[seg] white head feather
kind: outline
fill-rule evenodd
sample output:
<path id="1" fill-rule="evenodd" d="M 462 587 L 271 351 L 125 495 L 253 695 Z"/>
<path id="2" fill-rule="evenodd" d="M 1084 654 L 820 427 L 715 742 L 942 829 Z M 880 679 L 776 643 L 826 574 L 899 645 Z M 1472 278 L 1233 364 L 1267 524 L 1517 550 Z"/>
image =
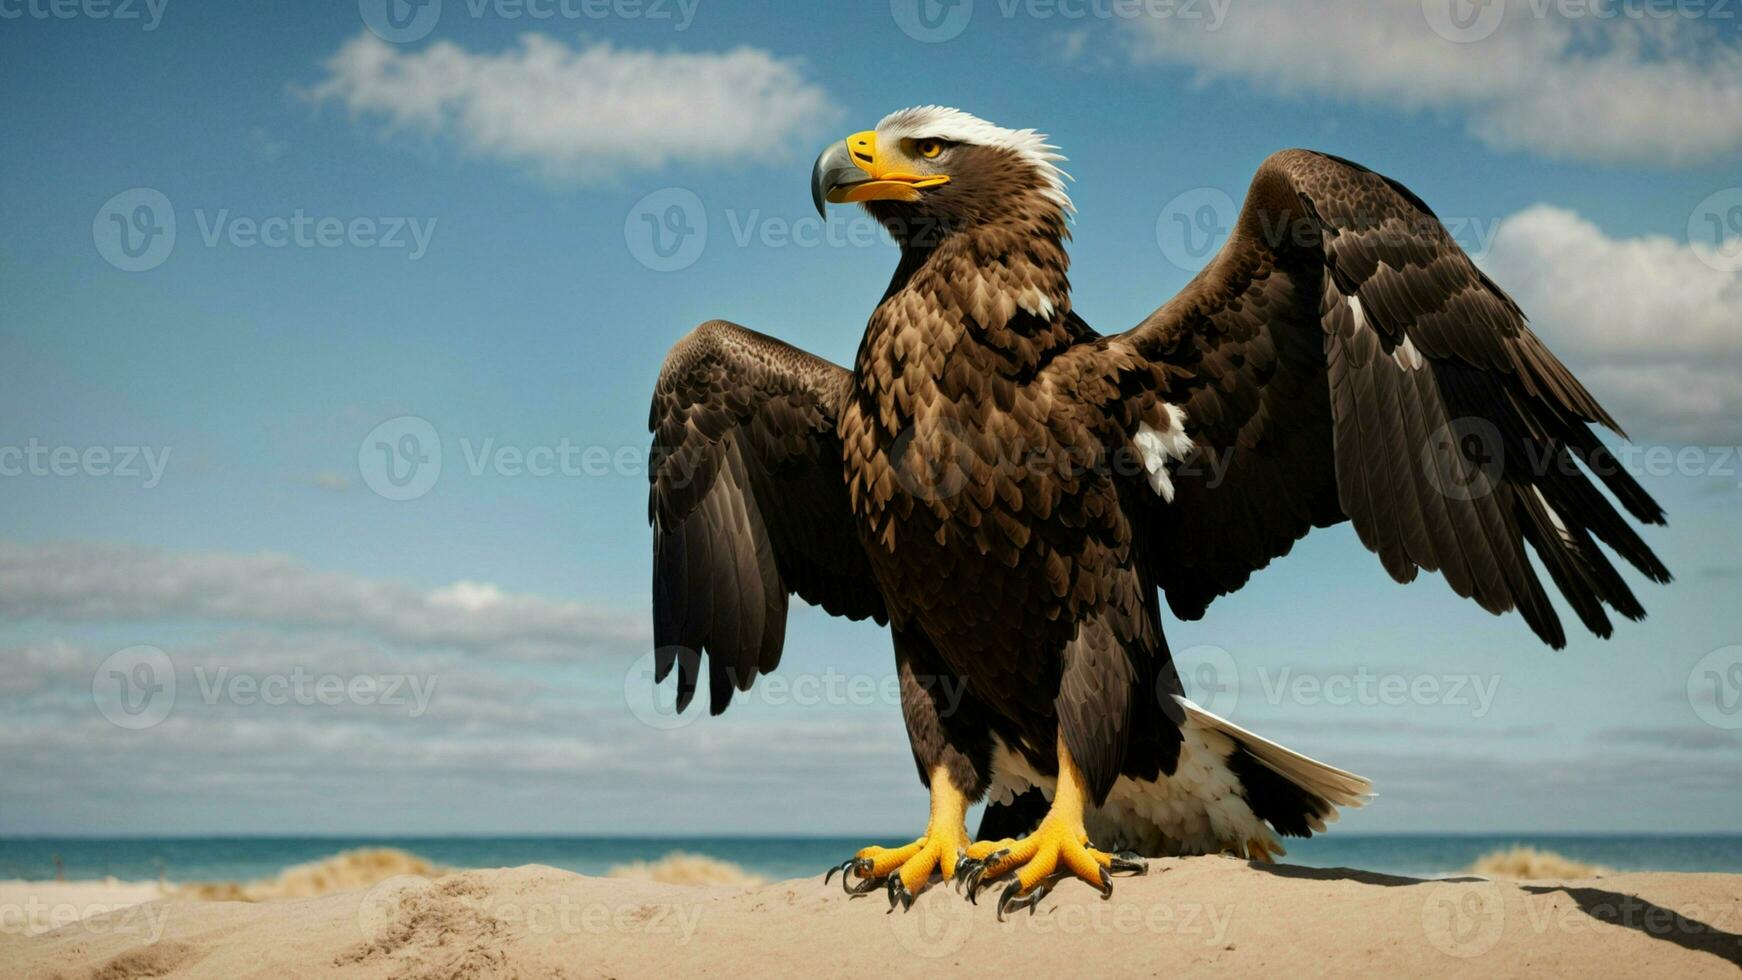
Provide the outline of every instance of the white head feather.
<path id="1" fill-rule="evenodd" d="M 1032 129 L 1014 130 L 1000 127 L 961 110 L 936 105 L 915 107 L 896 111 L 883 118 L 876 127 L 879 144 L 902 139 L 934 138 L 952 142 L 1000 148 L 1016 154 L 1041 174 L 1047 186 L 1045 195 L 1068 214 L 1075 210 L 1064 183 L 1072 178 L 1057 165 L 1068 158 L 1057 152 L 1058 147 L 1047 143 L 1047 136 Z"/>

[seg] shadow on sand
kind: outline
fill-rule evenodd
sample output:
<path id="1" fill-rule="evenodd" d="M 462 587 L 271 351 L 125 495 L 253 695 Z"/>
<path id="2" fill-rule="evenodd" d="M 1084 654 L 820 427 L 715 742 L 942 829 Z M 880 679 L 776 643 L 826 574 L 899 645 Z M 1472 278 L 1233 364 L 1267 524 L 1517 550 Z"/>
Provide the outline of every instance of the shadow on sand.
<path id="1" fill-rule="evenodd" d="M 1651 938 L 1715 956 L 1734 965 L 1742 966 L 1742 936 L 1689 917 L 1636 896 L 1589 886 L 1543 885 L 1515 882 L 1517 888 L 1531 895 L 1548 895 L 1559 891 L 1568 895 L 1585 915 L 1607 924 L 1631 929 Z M 1388 887 L 1425 884 L 1428 880 L 1343 868 L 1316 868 L 1291 865 L 1269 865 L 1253 863 L 1252 869 L 1281 877 L 1311 880 L 1341 880 Z M 1488 879 L 1464 876 L 1436 879 L 1432 882 L 1476 882 Z"/>

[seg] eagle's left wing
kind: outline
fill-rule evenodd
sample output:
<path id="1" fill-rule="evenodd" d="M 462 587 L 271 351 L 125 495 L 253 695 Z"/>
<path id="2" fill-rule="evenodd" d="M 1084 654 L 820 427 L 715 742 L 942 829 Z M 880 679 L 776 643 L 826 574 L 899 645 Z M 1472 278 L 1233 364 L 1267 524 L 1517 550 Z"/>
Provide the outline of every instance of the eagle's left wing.
<path id="1" fill-rule="evenodd" d="M 1052 372 L 1128 455 L 1150 486 L 1154 569 L 1176 614 L 1193 619 L 1311 530 L 1348 519 L 1395 580 L 1409 582 L 1422 569 L 1441 572 L 1456 592 L 1497 613 L 1517 608 L 1544 642 L 1562 647 L 1565 632 L 1525 553 L 1527 542 L 1587 628 L 1603 637 L 1612 631 L 1604 605 L 1633 620 L 1645 611 L 1595 542 L 1599 539 L 1656 582 L 1670 574 L 1590 479 L 1593 473 L 1640 522 L 1663 523 L 1663 512 L 1595 437 L 1590 425 L 1618 426 L 1528 328 L 1521 310 L 1464 254 L 1426 204 L 1399 184 L 1346 160 L 1293 149 L 1263 163 L 1226 247 L 1177 297 L 1132 330 L 1071 351 Z"/>

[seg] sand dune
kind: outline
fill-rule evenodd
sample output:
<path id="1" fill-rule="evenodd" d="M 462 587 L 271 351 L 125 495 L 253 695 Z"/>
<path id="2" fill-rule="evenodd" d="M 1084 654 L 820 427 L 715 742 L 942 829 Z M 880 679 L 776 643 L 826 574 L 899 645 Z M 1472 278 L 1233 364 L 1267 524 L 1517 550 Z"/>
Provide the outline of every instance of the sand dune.
<path id="1" fill-rule="evenodd" d="M 1593 878 L 1614 875 L 1615 871 L 1604 866 L 1572 859 L 1555 852 L 1527 846 L 1516 846 L 1509 849 L 1495 851 L 1481 857 L 1469 867 L 1468 873 L 1489 878 L 1518 880 Z"/>
<path id="2" fill-rule="evenodd" d="M 714 976 L 888 976 L 908 969 L 1034 976 L 1200 974 L 1271 976 L 1311 964 L 1315 972 L 1484 976 L 1733 976 L 1742 960 L 1742 875 L 1629 874 L 1573 882 L 1425 881 L 1355 871 L 1253 866 L 1227 857 L 1155 860 L 1147 877 L 1121 879 L 1110 902 L 1082 885 L 1066 882 L 1035 913 L 1000 923 L 987 902 L 972 906 L 950 888 L 933 886 L 906 912 L 891 913 L 880 894 L 852 900 L 817 878 L 754 887 L 678 885 L 622 878 L 590 878 L 541 866 L 463 872 L 435 878 L 396 876 L 367 889 L 261 903 L 165 899 L 102 914 L 36 937 L 0 939 L 0 975 L 30 978 L 257 977 L 451 978 L 596 976 L 659 977 L 704 972 Z"/>
<path id="3" fill-rule="evenodd" d="M 336 892 L 370 887 L 384 880 L 401 875 L 437 876 L 449 870 L 403 850 L 392 848 L 364 848 L 345 851 L 324 859 L 287 868 L 276 877 L 248 882 L 191 882 L 172 887 L 174 896 L 195 899 L 256 902 L 292 898 L 310 898 Z"/>
<path id="4" fill-rule="evenodd" d="M 683 885 L 730 885 L 748 887 L 764 884 L 766 879 L 748 872 L 734 863 L 706 856 L 681 852 L 674 852 L 652 862 L 635 861 L 612 867 L 608 872 L 609 877 L 628 878 Z"/>

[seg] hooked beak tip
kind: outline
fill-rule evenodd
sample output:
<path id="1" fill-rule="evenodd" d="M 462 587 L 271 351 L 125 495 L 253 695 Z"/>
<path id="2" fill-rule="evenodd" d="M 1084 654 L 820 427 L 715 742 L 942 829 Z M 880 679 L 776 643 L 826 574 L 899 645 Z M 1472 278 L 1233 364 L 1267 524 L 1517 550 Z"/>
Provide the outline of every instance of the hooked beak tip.
<path id="1" fill-rule="evenodd" d="M 824 150 L 816 159 L 811 177 L 811 189 L 813 202 L 819 214 L 826 218 L 826 207 L 830 192 L 838 188 L 867 178 L 865 172 L 854 164 L 845 141 L 837 141 Z"/>

